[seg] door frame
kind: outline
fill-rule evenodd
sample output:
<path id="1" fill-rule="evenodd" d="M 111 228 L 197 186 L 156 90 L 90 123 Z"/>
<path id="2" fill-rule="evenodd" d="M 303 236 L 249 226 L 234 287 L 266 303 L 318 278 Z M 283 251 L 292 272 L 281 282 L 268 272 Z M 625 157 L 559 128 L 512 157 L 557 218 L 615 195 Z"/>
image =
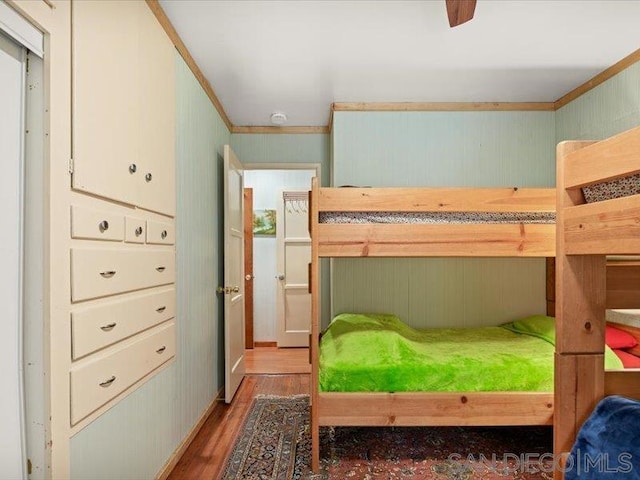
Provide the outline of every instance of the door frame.
<path id="1" fill-rule="evenodd" d="M 321 180 L 322 180 L 322 169 L 320 163 L 279 163 L 243 163 L 245 172 L 249 170 L 316 170 L 315 176 Z M 251 327 L 253 332 L 253 317 Z M 309 185 L 309 190 L 311 190 L 311 185 Z M 247 323 L 244 328 L 248 328 Z"/>

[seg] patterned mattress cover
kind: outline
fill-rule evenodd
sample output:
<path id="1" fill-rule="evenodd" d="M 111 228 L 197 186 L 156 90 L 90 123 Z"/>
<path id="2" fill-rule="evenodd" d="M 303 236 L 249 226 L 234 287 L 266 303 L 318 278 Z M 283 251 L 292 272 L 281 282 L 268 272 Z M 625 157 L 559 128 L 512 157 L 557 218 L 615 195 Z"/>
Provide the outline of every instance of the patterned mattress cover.
<path id="1" fill-rule="evenodd" d="M 640 174 L 634 175 L 607 182 L 597 184 L 582 188 L 586 203 L 590 203 L 640 194 Z"/>
<path id="2" fill-rule="evenodd" d="M 421 212 L 417 213 L 409 212 L 320 212 L 319 223 L 348 224 L 464 224 L 490 223 L 511 224 L 527 223 L 544 224 L 555 224 L 555 213 L 551 212 L 546 213 L 534 212 L 519 213 L 449 212 Z"/>

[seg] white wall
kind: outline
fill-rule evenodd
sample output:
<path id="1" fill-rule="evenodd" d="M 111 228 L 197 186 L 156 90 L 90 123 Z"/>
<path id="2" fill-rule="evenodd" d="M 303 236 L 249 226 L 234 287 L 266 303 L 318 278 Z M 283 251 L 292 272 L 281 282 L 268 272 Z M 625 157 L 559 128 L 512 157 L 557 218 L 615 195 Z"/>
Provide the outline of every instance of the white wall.
<path id="1" fill-rule="evenodd" d="M 276 341 L 276 303 L 277 281 L 276 256 L 276 237 L 254 237 L 254 337 L 255 342 Z M 280 192 L 285 189 L 292 189 L 309 190 L 311 185 L 311 178 L 315 176 L 315 170 L 246 170 L 245 175 L 245 188 L 253 188 L 253 210 L 277 209 Z"/>

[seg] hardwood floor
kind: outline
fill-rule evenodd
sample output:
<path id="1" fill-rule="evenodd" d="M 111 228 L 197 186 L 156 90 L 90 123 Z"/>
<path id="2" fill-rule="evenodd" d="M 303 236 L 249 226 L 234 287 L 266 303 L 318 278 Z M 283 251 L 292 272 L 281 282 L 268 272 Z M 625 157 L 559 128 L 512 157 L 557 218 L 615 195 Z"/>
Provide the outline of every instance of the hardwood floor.
<path id="1" fill-rule="evenodd" d="M 309 348 L 288 348 L 266 347 L 257 347 L 245 351 L 246 374 L 281 374 L 304 373 L 310 373 L 309 352 Z"/>
<path id="2" fill-rule="evenodd" d="M 281 375 L 250 375 L 245 377 L 231 405 L 220 403 L 214 410 L 169 476 L 168 480 L 212 480 L 219 477 L 225 461 L 233 446 L 254 397 L 259 394 L 282 395 L 309 394 L 310 390 L 310 379 L 308 374 Z"/>

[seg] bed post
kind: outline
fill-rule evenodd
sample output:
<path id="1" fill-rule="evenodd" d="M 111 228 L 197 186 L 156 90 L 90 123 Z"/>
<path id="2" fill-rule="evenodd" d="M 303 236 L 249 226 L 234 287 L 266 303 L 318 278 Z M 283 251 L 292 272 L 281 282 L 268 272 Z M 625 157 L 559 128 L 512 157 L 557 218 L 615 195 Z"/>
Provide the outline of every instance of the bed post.
<path id="1" fill-rule="evenodd" d="M 309 223 L 312 251 L 312 259 L 310 277 L 310 284 L 312 296 L 310 350 L 311 372 L 311 400 L 310 420 L 312 445 L 311 466 L 312 472 L 318 472 L 320 448 L 319 441 L 319 414 L 318 410 L 319 394 L 319 380 L 318 375 L 319 369 L 320 309 L 320 289 L 318 229 L 318 212 L 319 192 L 318 177 L 313 177 L 312 182 L 312 190 L 310 196 Z"/>
<path id="2" fill-rule="evenodd" d="M 570 153 L 589 145 L 594 142 L 561 142 L 557 148 L 557 186 L 556 285 L 556 326 L 554 440 L 554 451 L 557 461 L 569 452 L 579 428 L 604 394 L 604 343 L 606 287 L 606 259 L 604 255 L 565 255 L 564 208 L 583 203 L 581 189 L 565 189 L 566 182 L 565 173 L 566 162 L 571 160 Z M 565 476 L 561 470 L 555 470 L 554 479 L 560 480 Z M 559 465 L 564 466 L 562 459 Z"/>

